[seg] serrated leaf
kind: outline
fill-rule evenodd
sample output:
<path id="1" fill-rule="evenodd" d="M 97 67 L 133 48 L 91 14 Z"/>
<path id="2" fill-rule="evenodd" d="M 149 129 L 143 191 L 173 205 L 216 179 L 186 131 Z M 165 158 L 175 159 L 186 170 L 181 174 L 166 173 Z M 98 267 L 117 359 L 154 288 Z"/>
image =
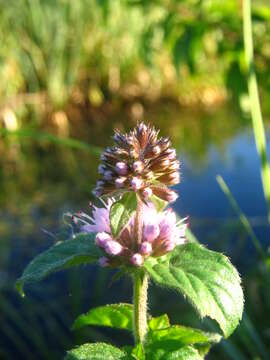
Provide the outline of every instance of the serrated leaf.
<path id="1" fill-rule="evenodd" d="M 165 342 L 162 347 L 154 349 L 150 349 L 146 352 L 147 354 L 146 359 L 157 360 L 203 360 L 203 357 L 201 357 L 198 351 L 194 347 L 186 345 L 174 351 L 170 351 L 167 349 L 167 345 Z"/>
<path id="2" fill-rule="evenodd" d="M 197 310 L 202 317 L 208 316 L 217 321 L 226 338 L 232 333 L 238 324 L 242 316 L 243 308 L 243 294 L 240 282 L 240 278 L 237 271 L 232 265 L 226 256 L 209 250 L 198 244 L 193 243 L 179 246 L 169 255 L 158 258 L 149 258 L 144 265 L 150 276 L 157 284 L 170 288 L 176 289 L 186 297 Z"/>
<path id="3" fill-rule="evenodd" d="M 31 261 L 24 271 L 21 277 L 17 280 L 16 285 L 17 290 L 23 295 L 23 285 L 33 283 L 40 281 L 52 273 L 72 266 L 96 262 L 100 256 L 102 256 L 101 250 L 94 244 L 95 234 L 78 234 L 75 238 L 58 243 L 39 255 Z"/>
<path id="4" fill-rule="evenodd" d="M 87 343 L 83 345 L 69 351 L 68 352 L 64 360 L 128 360 L 127 354 L 123 351 L 111 345 L 104 343 L 99 343 L 91 344 Z"/>
<path id="5" fill-rule="evenodd" d="M 170 322 L 167 314 L 164 314 L 158 317 L 152 317 L 148 324 L 149 329 L 153 330 L 157 330 L 159 329 L 168 328 L 170 326 Z"/>
<path id="6" fill-rule="evenodd" d="M 137 201 L 135 192 L 128 192 L 123 195 L 121 199 L 113 204 L 110 211 L 110 221 L 112 233 L 115 237 L 117 237 L 121 231 L 127 224 L 129 221 L 131 217 L 135 212 L 137 207 Z"/>
<path id="7" fill-rule="evenodd" d="M 149 332 L 146 345 L 146 352 L 149 357 L 151 353 L 151 359 L 155 360 L 182 359 L 184 360 L 189 359 L 202 359 L 204 355 L 208 352 L 212 343 L 218 342 L 222 337 L 218 334 L 209 334 L 205 333 L 200 330 L 175 325 L 170 327 Z"/>
<path id="8" fill-rule="evenodd" d="M 192 345 L 198 343 L 209 343 L 208 337 L 200 330 L 186 327 L 182 326 L 175 325 L 170 327 L 163 329 L 156 330 L 151 332 L 151 341 L 153 344 L 162 342 L 166 341 L 170 341 L 171 346 L 176 349 L 182 345 Z"/>
<path id="9" fill-rule="evenodd" d="M 78 329 L 85 326 L 91 325 L 112 327 L 113 328 L 124 329 L 132 331 L 132 327 L 133 307 L 131 304 L 113 304 L 111 305 L 101 306 L 90 310 L 88 313 L 81 315 L 77 318 L 73 326 L 73 329 Z"/>

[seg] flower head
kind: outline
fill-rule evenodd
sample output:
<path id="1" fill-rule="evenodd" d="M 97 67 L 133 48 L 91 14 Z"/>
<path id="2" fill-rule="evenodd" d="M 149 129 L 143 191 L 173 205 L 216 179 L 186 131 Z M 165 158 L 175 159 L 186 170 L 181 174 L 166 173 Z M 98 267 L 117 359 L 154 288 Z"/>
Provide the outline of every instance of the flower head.
<path id="1" fill-rule="evenodd" d="M 142 200 L 147 201 L 153 194 L 169 202 L 175 201 L 178 195 L 173 191 L 168 189 L 168 186 L 174 185 L 180 182 L 179 168 L 180 164 L 177 158 L 175 149 L 171 148 L 171 141 L 167 138 L 158 138 L 158 132 L 152 127 L 141 123 L 136 126 L 134 130 L 124 135 L 116 130 L 114 136 L 115 146 L 107 148 L 101 157 L 102 164 L 99 167 L 99 172 L 101 176 L 97 183 L 94 193 L 98 196 L 106 195 L 121 191 L 135 191 Z"/>
<path id="2" fill-rule="evenodd" d="M 136 266 L 141 266 L 147 256 L 159 257 L 174 249 L 176 245 L 181 245 L 186 242 L 185 233 L 186 225 L 184 221 L 178 224 L 175 213 L 171 209 L 161 212 L 157 212 L 154 206 L 150 203 L 143 205 L 142 218 L 142 241 L 139 245 L 134 241 L 135 237 L 135 226 L 134 217 L 132 217 L 126 226 L 125 226 L 117 237 L 113 237 L 110 225 L 109 216 L 110 208 L 115 199 L 109 199 L 107 203 L 103 203 L 103 207 L 100 208 L 92 206 L 92 217 L 86 214 L 81 212 L 75 215 L 76 222 L 80 225 L 83 232 L 97 232 L 95 243 L 104 252 L 104 256 L 100 258 L 99 263 L 102 267 L 122 264 Z"/>

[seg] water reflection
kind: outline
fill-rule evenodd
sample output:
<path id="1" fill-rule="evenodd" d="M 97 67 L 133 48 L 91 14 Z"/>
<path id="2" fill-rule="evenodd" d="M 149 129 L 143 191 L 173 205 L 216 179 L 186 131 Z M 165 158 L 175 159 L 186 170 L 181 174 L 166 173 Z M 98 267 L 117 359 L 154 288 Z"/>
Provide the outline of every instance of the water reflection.
<path id="1" fill-rule="evenodd" d="M 128 279 L 118 282 L 107 292 L 111 274 L 99 269 L 86 267 L 79 270 L 54 275 L 46 281 L 28 290 L 29 296 L 24 300 L 19 299 L 13 290 L 14 282 L 25 266 L 35 255 L 56 241 L 41 229 L 54 233 L 59 227 L 63 212 L 87 208 L 88 201 L 92 199 L 91 189 L 96 181 L 98 158 L 85 151 L 73 150 L 47 143 L 38 144 L 29 140 L 20 142 L 15 138 L 6 138 L 0 145 L 0 191 L 1 216 L 0 227 L 1 246 L 0 257 L 1 316 L 0 358 L 59 359 L 62 354 L 75 343 L 113 338 L 115 343 L 132 341 L 130 337 L 123 334 L 114 336 L 111 332 L 100 329 L 86 329 L 74 334 L 68 330 L 77 315 L 91 307 L 111 302 L 131 301 L 131 288 Z M 242 209 L 255 223 L 255 229 L 260 239 L 269 239 L 270 232 L 266 222 L 266 210 L 260 178 L 259 163 L 251 131 L 247 121 L 229 107 L 209 111 L 180 109 L 176 104 L 164 103 L 145 110 L 144 118 L 161 129 L 161 134 L 170 136 L 182 159 L 182 181 L 178 188 L 181 197 L 174 207 L 181 215 L 190 215 L 192 229 L 201 241 L 208 244 L 209 248 L 220 250 L 230 255 L 235 265 L 245 272 L 254 258 L 254 250 L 234 215 L 227 200 L 216 182 L 216 175 L 221 173 Z M 71 135 L 97 146 L 104 147 L 110 144 L 113 127 L 127 130 L 134 124 L 128 108 L 121 114 L 112 115 L 110 120 L 95 122 L 88 119 L 71 127 Z M 168 310 L 174 323 L 178 318 L 178 314 L 187 314 L 181 317 L 182 323 L 191 324 L 189 306 L 179 301 L 175 302 L 173 294 L 153 290 L 158 296 L 158 301 L 153 297 L 151 306 L 155 315 Z M 170 309 L 161 303 L 168 305 L 168 297 L 171 304 Z M 199 322 L 192 316 L 193 323 Z"/>

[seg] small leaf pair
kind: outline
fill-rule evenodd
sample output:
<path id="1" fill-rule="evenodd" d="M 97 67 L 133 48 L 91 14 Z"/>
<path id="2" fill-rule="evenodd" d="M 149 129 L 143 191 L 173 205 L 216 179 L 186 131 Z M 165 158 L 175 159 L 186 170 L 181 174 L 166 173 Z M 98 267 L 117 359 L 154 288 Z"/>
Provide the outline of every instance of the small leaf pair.
<path id="1" fill-rule="evenodd" d="M 195 359 L 201 359 L 209 350 L 211 345 L 220 341 L 221 336 L 217 334 L 212 334 L 206 333 L 200 330 L 176 325 L 171 326 L 167 314 L 152 318 L 148 321 L 148 333 L 143 347 L 141 343 L 134 347 L 126 346 L 119 353 L 119 359 L 153 360 L 180 359 L 184 359 L 184 356 L 188 355 Z M 79 316 L 73 325 L 73 329 L 78 329 L 86 325 L 108 326 L 114 328 L 132 331 L 133 306 L 130 304 L 114 304 L 99 307 L 91 310 L 86 314 Z M 83 353 L 83 350 L 88 351 L 88 360 L 92 357 L 97 348 L 87 344 L 69 352 L 67 359 L 72 359 L 71 355 L 76 354 Z M 106 347 L 107 351 L 112 350 L 111 356 L 115 356 L 117 348 Z M 105 344 L 99 344 L 100 349 L 104 348 Z M 78 360 L 85 358 L 83 357 L 77 357 Z M 94 359 L 103 359 L 103 357 L 98 357 Z M 112 357 L 112 359 L 118 359 L 118 357 Z"/>

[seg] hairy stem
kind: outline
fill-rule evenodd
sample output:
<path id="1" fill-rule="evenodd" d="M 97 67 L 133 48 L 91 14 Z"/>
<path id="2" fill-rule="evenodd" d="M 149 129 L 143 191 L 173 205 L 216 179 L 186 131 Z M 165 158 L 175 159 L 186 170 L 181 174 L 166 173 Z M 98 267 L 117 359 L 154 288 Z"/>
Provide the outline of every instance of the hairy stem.
<path id="1" fill-rule="evenodd" d="M 133 296 L 133 304 L 134 308 L 133 313 L 133 331 L 136 345 L 138 343 L 143 343 L 143 341 L 147 331 L 147 297 L 148 281 L 148 277 L 146 273 L 138 269 L 138 271 L 134 274 L 133 285 L 134 289 Z M 134 247 L 137 252 L 139 248 L 142 241 L 143 221 L 143 204 L 139 197 L 137 199 L 137 206 L 135 218 L 135 236 Z"/>
<path id="2" fill-rule="evenodd" d="M 148 275 L 142 271 L 137 271 L 134 275 L 134 293 L 133 304 L 134 308 L 133 317 L 133 328 L 135 343 L 143 343 L 147 330 L 147 299 L 148 279 Z"/>
<path id="3" fill-rule="evenodd" d="M 254 65 L 254 56 L 253 43 L 252 30 L 251 7 L 251 0 L 243 0 L 243 27 L 244 47 L 246 63 L 248 68 L 248 88 L 250 103 L 253 128 L 257 151 L 259 155 L 261 163 L 261 176 L 263 185 L 264 193 L 267 202 L 268 208 L 268 217 L 270 222 L 270 170 L 269 163 L 267 159 L 266 148 L 266 139 L 263 121 L 260 104 L 257 82 Z"/>

